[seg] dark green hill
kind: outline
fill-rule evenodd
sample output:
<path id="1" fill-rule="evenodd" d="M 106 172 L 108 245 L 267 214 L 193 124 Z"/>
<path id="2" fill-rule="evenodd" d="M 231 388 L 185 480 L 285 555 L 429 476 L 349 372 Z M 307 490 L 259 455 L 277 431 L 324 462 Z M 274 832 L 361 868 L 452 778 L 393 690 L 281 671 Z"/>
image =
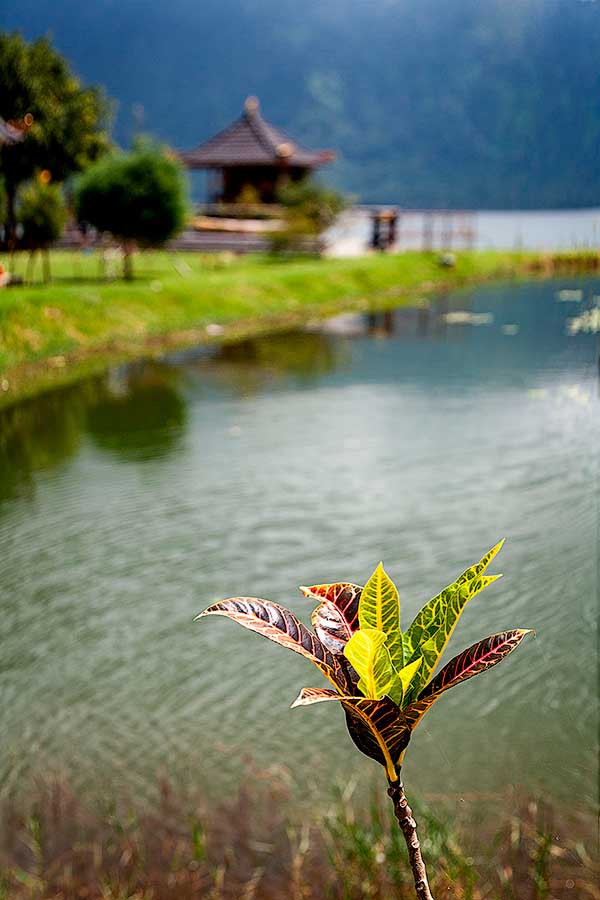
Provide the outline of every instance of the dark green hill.
<path id="1" fill-rule="evenodd" d="M 97 0 L 85 4 L 78 0 L 0 0 L 2 27 L 20 30 L 29 38 L 49 32 L 85 81 L 102 83 L 119 102 L 115 131 L 118 140 L 127 142 L 143 110 L 142 127 L 180 148 L 194 145 L 237 116 L 247 93 L 259 95 L 266 116 L 311 145 L 338 148 L 341 158 L 329 172 L 338 185 L 368 201 L 390 201 L 419 206 L 526 207 L 592 206 L 600 204 L 600 3 L 577 0 L 267 0 Z"/>

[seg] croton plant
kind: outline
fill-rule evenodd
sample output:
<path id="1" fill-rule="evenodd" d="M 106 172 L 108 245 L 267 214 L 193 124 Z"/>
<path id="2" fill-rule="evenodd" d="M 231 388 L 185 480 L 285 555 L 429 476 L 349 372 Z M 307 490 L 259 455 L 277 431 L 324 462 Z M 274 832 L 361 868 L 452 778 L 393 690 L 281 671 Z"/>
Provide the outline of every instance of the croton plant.
<path id="1" fill-rule="evenodd" d="M 494 666 L 515 649 L 529 630 L 519 629 L 507 630 L 482 639 L 456 656 L 435 674 L 436 668 L 460 616 L 469 601 L 501 576 L 484 574 L 505 541 L 500 541 L 477 563 L 464 571 L 459 578 L 426 603 L 406 630 L 401 630 L 399 593 L 380 563 L 364 587 L 345 582 L 300 587 L 304 596 L 317 604 L 312 614 L 313 633 L 288 610 L 274 602 L 240 596 L 215 603 L 198 616 L 223 615 L 312 661 L 334 687 L 303 688 L 291 707 L 336 700 L 343 705 L 349 734 L 360 751 L 384 765 L 397 817 L 406 838 L 418 898 L 431 898 L 411 811 L 407 804 L 400 778 L 401 764 L 413 731 L 423 716 L 445 691 Z"/>

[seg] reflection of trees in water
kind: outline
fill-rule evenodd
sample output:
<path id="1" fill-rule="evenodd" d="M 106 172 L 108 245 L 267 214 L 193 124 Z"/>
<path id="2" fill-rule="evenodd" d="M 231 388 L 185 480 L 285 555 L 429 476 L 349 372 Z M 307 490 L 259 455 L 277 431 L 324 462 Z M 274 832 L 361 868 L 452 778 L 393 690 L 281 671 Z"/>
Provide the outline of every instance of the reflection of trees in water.
<path id="1" fill-rule="evenodd" d="M 264 386 L 277 379 L 292 378 L 304 384 L 308 384 L 338 369 L 348 357 L 342 342 L 320 332 L 287 332 L 223 345 L 209 361 L 201 364 L 203 371 L 241 394 L 252 394 L 260 391 Z"/>
<path id="2" fill-rule="evenodd" d="M 424 298 L 409 306 L 377 312 L 366 313 L 364 317 L 365 327 L 365 333 L 372 337 L 383 338 L 412 337 L 425 338 L 439 336 L 446 328 L 443 312 L 447 310 L 448 304 L 447 296 L 440 294 L 432 300 Z"/>
<path id="3" fill-rule="evenodd" d="M 127 459 L 164 456 L 178 446 L 186 421 L 185 404 L 177 390 L 178 373 L 170 367 L 149 363 L 128 368 L 125 375 L 119 379 L 109 376 L 87 380 L 71 387 L 52 392 L 4 411 L 0 416 L 0 500 L 33 488 L 33 474 L 56 467 L 76 453 L 85 434 L 89 434 L 96 446 Z"/>
<path id="4" fill-rule="evenodd" d="M 179 389 L 179 381 L 189 365 L 181 368 L 155 362 L 145 362 L 47 394 L 4 411 L 0 416 L 0 500 L 28 490 L 33 491 L 35 473 L 54 468 L 76 454 L 84 436 L 88 436 L 96 447 L 126 461 L 163 457 L 179 448 L 187 417 L 186 405 Z M 338 368 L 346 358 L 344 342 L 325 334 L 295 332 L 254 339 L 221 347 L 211 359 L 200 364 L 203 380 L 215 380 L 242 394 L 258 392 L 275 379 L 292 378 L 306 384 Z"/>
<path id="5" fill-rule="evenodd" d="M 0 416 L 0 500 L 28 490 L 33 491 L 33 474 L 58 466 L 78 452 L 84 434 L 99 448 L 125 460 L 159 458 L 176 450 L 180 443 L 187 419 L 186 404 L 177 386 L 185 369 L 154 362 L 145 362 L 47 394 L 4 411 Z M 342 343 L 320 333 L 289 333 L 254 339 L 221 347 L 209 362 L 201 364 L 203 379 L 213 378 L 242 394 L 257 392 L 275 378 L 290 377 L 307 383 L 337 368 L 343 358 Z"/>
<path id="6" fill-rule="evenodd" d="M 0 498 L 4 499 L 32 489 L 32 475 L 37 472 L 52 469 L 74 454 L 79 448 L 85 421 L 85 411 L 90 398 L 98 390 L 98 380 L 94 379 L 73 387 L 62 389 L 5 410 L 0 417 Z"/>
<path id="7" fill-rule="evenodd" d="M 143 363 L 127 369 L 125 377 L 115 386 L 109 387 L 88 407 L 86 421 L 87 432 L 97 447 L 111 452 L 124 459 L 155 458 L 164 456 L 176 449 L 179 444 L 186 421 L 186 406 L 177 389 L 178 372 L 174 369 L 157 363 Z"/>

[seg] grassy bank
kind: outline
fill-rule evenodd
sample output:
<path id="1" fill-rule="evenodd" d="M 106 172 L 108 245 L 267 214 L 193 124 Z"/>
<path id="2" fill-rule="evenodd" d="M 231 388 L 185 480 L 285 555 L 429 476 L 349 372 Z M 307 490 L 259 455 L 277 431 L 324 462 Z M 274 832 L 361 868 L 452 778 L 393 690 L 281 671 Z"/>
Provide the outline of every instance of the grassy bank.
<path id="1" fill-rule="evenodd" d="M 347 310 L 379 309 L 413 302 L 436 290 L 498 278 L 583 271 L 598 268 L 599 256 L 591 253 L 551 255 L 526 253 L 480 252 L 458 253 L 455 268 L 440 267 L 437 253 L 410 253 L 347 259 L 280 259 L 262 256 L 235 258 L 225 255 L 206 256 L 192 253 L 149 253 L 137 255 L 135 281 L 101 280 L 101 262 L 98 255 L 56 251 L 52 255 L 53 284 L 28 284 L 0 291 L 0 405 L 6 405 L 55 385 L 64 384 L 105 368 L 109 364 L 216 339 L 227 340 L 298 326 L 313 318 L 329 316 Z M 11 265 L 15 275 L 26 276 L 27 257 L 18 255 Z M 112 264 L 116 275 L 121 266 L 117 259 Z M 6 267 L 10 260 L 0 257 Z"/>
<path id="2" fill-rule="evenodd" d="M 164 784 L 157 805 L 141 810 L 120 800 L 83 804 L 63 782 L 41 782 L 27 803 L 4 803 L 0 820 L 0 900 L 77 900 L 185 900 L 193 898 L 219 900 L 415 900 L 405 846 L 384 790 L 375 791 L 369 804 L 355 802 L 349 787 L 334 793 L 323 810 L 301 814 L 289 795 L 289 773 L 261 771 L 247 773 L 247 787 L 215 806 L 198 798 L 178 797 Z M 557 818 L 545 804 L 512 794 L 489 799 L 488 806 L 469 800 L 470 819 L 459 818 L 457 799 L 436 802 L 436 814 L 424 807 L 416 810 L 434 896 L 465 900 L 555 900 L 597 897 L 597 863 L 590 857 L 590 825 Z"/>

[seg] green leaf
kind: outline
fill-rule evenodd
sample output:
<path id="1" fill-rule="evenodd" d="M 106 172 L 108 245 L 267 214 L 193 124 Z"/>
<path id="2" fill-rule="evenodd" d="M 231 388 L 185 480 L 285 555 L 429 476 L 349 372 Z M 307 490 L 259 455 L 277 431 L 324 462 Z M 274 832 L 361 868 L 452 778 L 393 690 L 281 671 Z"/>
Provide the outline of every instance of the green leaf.
<path id="1" fill-rule="evenodd" d="M 353 694 L 354 690 L 350 669 L 344 657 L 336 657 L 288 610 L 275 603 L 256 598 L 238 597 L 218 602 L 207 609 L 195 618 L 199 618 L 209 615 L 221 615 L 232 619 L 248 629 L 262 635 L 272 641 L 290 649 L 312 661 L 333 684 L 340 691 Z"/>
<path id="2" fill-rule="evenodd" d="M 388 692 L 392 700 L 402 707 L 409 693 L 409 689 L 414 678 L 423 662 L 422 657 L 418 658 L 404 667 L 397 673 L 393 684 Z"/>
<path id="3" fill-rule="evenodd" d="M 418 676 L 413 685 L 413 694 L 417 693 L 428 681 L 440 658 L 466 604 L 501 575 L 487 576 L 483 574 L 486 568 L 502 547 L 504 541 L 500 541 L 476 564 L 465 570 L 459 578 L 426 604 L 418 614 L 403 637 L 405 659 L 409 662 L 415 660 L 419 654 L 423 657 L 423 663 Z"/>
<path id="4" fill-rule="evenodd" d="M 416 727 L 421 718 L 445 691 L 483 672 L 499 663 L 517 647 L 530 630 L 526 629 L 516 629 L 492 635 L 474 644 L 448 662 L 423 690 L 416 701 L 403 711 L 412 728 Z"/>
<path id="5" fill-rule="evenodd" d="M 394 673 L 386 643 L 386 634 L 382 631 L 372 628 L 363 628 L 354 633 L 344 648 L 344 654 L 359 675 L 358 687 L 366 697 L 373 699 L 380 699 L 388 692 L 392 683 Z"/>
<path id="6" fill-rule="evenodd" d="M 375 629 L 385 633 L 387 640 L 387 648 L 389 652 L 392 664 L 397 671 L 404 667 L 404 659 L 402 637 L 400 629 L 400 604 L 398 592 L 394 584 L 388 576 L 380 563 L 363 589 L 359 603 L 359 621 L 361 630 L 370 629 Z"/>

